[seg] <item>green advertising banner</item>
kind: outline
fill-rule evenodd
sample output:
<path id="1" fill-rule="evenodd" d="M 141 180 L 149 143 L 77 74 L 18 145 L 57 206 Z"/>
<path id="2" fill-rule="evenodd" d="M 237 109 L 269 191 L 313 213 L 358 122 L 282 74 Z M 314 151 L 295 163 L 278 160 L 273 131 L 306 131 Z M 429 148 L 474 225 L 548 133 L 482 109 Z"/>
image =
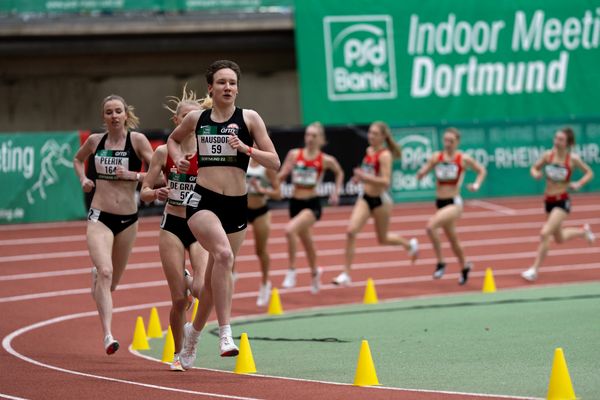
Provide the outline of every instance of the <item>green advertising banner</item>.
<path id="1" fill-rule="evenodd" d="M 303 0 L 295 3 L 296 41 L 303 121 L 307 124 L 316 120 L 326 124 L 365 124 L 381 119 L 393 125 L 421 125 L 438 122 L 521 121 L 533 118 L 558 117 L 580 118 L 600 115 L 600 8 L 597 0 L 545 1 L 515 0 L 494 2 L 439 0 L 383 0 L 367 2 L 360 0 Z"/>
<path id="2" fill-rule="evenodd" d="M 534 195 L 542 195 L 544 188 L 544 180 L 535 180 L 530 175 L 530 168 L 543 152 L 551 148 L 555 131 L 565 125 L 553 124 L 505 124 L 499 125 L 483 124 L 457 125 L 461 133 L 460 149 L 469 154 L 486 167 L 488 174 L 485 182 L 477 193 L 472 193 L 463 188 L 462 194 L 465 198 Z M 393 128 L 394 139 L 402 146 L 402 159 L 395 162 L 390 191 L 395 202 L 430 200 L 435 198 L 436 183 L 432 172 L 419 182 L 416 178 L 416 172 L 431 156 L 435 151 L 441 150 L 444 126 L 437 125 L 426 127 Z M 600 119 L 575 122 L 570 124 L 576 134 L 576 145 L 573 150 L 594 170 L 595 178 L 583 188 L 582 192 L 600 191 Z M 474 180 L 474 173 L 470 171 L 466 174 L 463 186 Z M 581 170 L 573 173 L 573 180 L 581 178 Z"/>
<path id="3" fill-rule="evenodd" d="M 80 145 L 79 132 L 54 132 L 52 133 L 17 133 L 0 135 L 0 185 L 3 189 L 3 194 L 0 200 L 0 224 L 12 223 L 58 221 L 82 218 L 86 215 L 81 187 L 73 169 L 73 157 Z"/>
<path id="4" fill-rule="evenodd" d="M 165 12 L 197 11 L 220 12 L 224 11 L 249 12 L 258 12 L 266 10 L 279 9 L 291 10 L 295 0 L 1 0 L 0 5 L 0 13 L 20 14 L 29 13 L 80 13 L 134 11 Z"/>

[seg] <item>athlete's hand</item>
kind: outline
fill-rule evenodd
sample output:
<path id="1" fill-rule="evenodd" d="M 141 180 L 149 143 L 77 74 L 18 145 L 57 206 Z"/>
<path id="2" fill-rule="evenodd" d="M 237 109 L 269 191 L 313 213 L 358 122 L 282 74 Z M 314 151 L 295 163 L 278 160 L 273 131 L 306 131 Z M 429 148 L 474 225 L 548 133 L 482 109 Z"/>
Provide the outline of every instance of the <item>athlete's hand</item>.
<path id="1" fill-rule="evenodd" d="M 118 166 L 115 173 L 116 173 L 117 178 L 121 180 L 128 180 L 135 181 L 137 177 L 137 173 L 126 169 L 122 166 Z"/>
<path id="2" fill-rule="evenodd" d="M 254 177 L 250 179 L 250 185 L 254 190 L 257 193 L 261 194 L 265 194 L 266 190 L 260 185 L 259 179 L 258 179 L 255 177 Z"/>
<path id="3" fill-rule="evenodd" d="M 81 186 L 84 192 L 87 193 L 91 192 L 95 186 L 94 182 L 86 177 L 85 176 L 81 182 Z"/>
<path id="4" fill-rule="evenodd" d="M 541 179 L 543 175 L 541 171 L 536 169 L 532 169 L 531 172 L 531 176 L 535 179 Z"/>
<path id="5" fill-rule="evenodd" d="M 336 190 L 334 190 L 331 194 L 329 198 L 329 204 L 335 206 L 339 204 L 339 196 Z"/>
<path id="6" fill-rule="evenodd" d="M 569 185 L 569 189 L 571 189 L 573 191 L 578 191 L 580 190 L 582 186 L 580 182 L 571 182 Z"/>
<path id="7" fill-rule="evenodd" d="M 243 143 L 239 138 L 238 136 L 234 134 L 230 134 L 228 138 L 228 143 L 231 147 L 239 152 L 246 154 L 248 153 L 248 146 Z"/>
<path id="8" fill-rule="evenodd" d="M 365 173 L 361 168 L 357 167 L 356 166 L 353 170 L 353 175 L 352 179 L 354 183 L 357 183 L 363 180 Z"/>
<path id="9" fill-rule="evenodd" d="M 475 183 L 472 183 L 467 185 L 467 189 L 472 192 L 474 192 L 478 191 L 480 187 L 479 184 Z"/>
<path id="10" fill-rule="evenodd" d="M 185 173 L 189 170 L 190 166 L 190 162 L 185 156 L 178 160 L 174 160 L 174 163 L 180 173 Z"/>
<path id="11" fill-rule="evenodd" d="M 164 202 L 165 201 L 167 200 L 169 192 L 169 188 L 165 187 L 161 187 L 161 188 L 155 190 L 155 194 L 157 199 Z"/>

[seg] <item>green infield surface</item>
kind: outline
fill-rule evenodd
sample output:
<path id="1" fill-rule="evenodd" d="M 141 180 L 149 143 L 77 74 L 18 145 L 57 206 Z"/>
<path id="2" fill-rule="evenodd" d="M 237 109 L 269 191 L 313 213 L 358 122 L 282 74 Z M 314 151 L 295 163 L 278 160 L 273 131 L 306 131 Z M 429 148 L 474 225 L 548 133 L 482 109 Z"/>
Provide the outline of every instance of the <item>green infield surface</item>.
<path id="1" fill-rule="evenodd" d="M 361 340 L 368 340 L 380 385 L 384 386 L 417 389 L 542 397 L 546 395 L 555 347 L 563 348 L 575 392 L 580 399 L 600 398 L 600 282 L 570 285 L 508 290 L 490 294 L 477 293 L 388 301 L 374 305 L 348 305 L 236 320 L 232 327 L 236 337 L 247 331 L 258 373 L 266 375 L 345 383 L 353 382 Z M 202 334 L 195 366 L 233 371 L 236 358 L 224 359 L 218 356 L 217 330 L 213 324 Z M 140 353 L 161 359 L 163 339 L 154 339 L 150 342 L 152 350 Z M 281 300 L 285 309 L 285 294 Z"/>

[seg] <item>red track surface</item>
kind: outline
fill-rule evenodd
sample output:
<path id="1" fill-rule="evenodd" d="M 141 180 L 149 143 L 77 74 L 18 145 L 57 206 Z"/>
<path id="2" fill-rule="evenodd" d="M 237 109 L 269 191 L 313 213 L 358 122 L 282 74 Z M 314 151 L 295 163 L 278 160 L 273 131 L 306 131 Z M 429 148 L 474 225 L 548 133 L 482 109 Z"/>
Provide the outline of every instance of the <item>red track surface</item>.
<path id="1" fill-rule="evenodd" d="M 85 243 L 85 222 L 0 227 L 0 335 L 4 339 L 0 357 L 0 394 L 32 399 L 51 398 L 75 399 L 138 398 L 153 399 L 214 398 L 304 399 L 309 398 L 347 399 L 353 398 L 468 399 L 484 398 L 475 395 L 403 391 L 240 375 L 203 370 L 195 370 L 180 374 L 169 373 L 165 366 L 136 357 L 123 349 L 109 358 L 103 352 L 100 326 L 89 290 L 91 266 Z M 449 266 L 444 280 L 432 281 L 431 274 L 435 261 L 424 230 L 426 221 L 434 208 L 429 204 L 396 205 L 390 229 L 407 236 L 417 235 L 422 245 L 420 259 L 415 267 L 408 263 L 405 252 L 397 248 L 378 246 L 374 238 L 373 225 L 369 223 L 359 237 L 353 288 L 334 288 L 327 283 L 316 297 L 308 292 L 309 277 L 304 257 L 300 256 L 299 288 L 281 291 L 284 308 L 288 310 L 318 306 L 361 302 L 365 278 L 373 277 L 380 299 L 481 290 L 484 267 L 493 267 L 497 286 L 501 289 L 526 285 L 518 274 L 532 262 L 544 216 L 539 198 L 526 198 L 468 202 L 458 230 L 468 258 L 475 262 L 475 271 L 466 287 L 457 286 L 458 267 L 446 244 Z M 136 315 L 147 315 L 151 305 L 158 304 L 162 321 L 167 321 L 169 294 L 160 266 L 157 248 L 158 217 L 141 219 L 137 243 L 119 289 L 114 295 L 114 305 L 122 311 L 114 313 L 113 330 L 124 346 L 129 345 Z M 600 280 L 600 247 L 590 247 L 581 239 L 558 246 L 553 245 L 537 284 L 545 284 Z M 325 210 L 323 220 L 316 225 L 314 232 L 319 253 L 318 263 L 325 269 L 322 282 L 329 282 L 339 272 L 343 259 L 344 234 L 351 208 L 343 207 Z M 258 265 L 253 255 L 252 236 L 250 232 L 237 263 L 238 278 L 233 309 L 235 316 L 263 313 L 254 305 L 259 280 Z M 287 264 L 285 239 L 282 230 L 288 216 L 282 211 L 274 211 L 272 240 L 269 245 L 273 267 L 272 279 L 275 285 L 280 285 Z M 580 225 L 586 220 L 596 231 L 600 231 L 600 195 L 581 195 L 575 197 L 574 209 L 566 225 Z M 64 317 L 52 323 L 33 324 L 59 317 Z"/>

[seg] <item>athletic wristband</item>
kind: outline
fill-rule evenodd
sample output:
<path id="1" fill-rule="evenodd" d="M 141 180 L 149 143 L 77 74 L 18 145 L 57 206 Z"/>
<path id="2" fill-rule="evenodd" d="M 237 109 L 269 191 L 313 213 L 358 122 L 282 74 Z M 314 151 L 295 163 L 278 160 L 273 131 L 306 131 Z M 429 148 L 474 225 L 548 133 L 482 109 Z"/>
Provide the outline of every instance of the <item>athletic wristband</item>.
<path id="1" fill-rule="evenodd" d="M 248 151 L 247 155 L 250 156 L 251 156 L 253 149 L 253 147 L 248 147 Z"/>

